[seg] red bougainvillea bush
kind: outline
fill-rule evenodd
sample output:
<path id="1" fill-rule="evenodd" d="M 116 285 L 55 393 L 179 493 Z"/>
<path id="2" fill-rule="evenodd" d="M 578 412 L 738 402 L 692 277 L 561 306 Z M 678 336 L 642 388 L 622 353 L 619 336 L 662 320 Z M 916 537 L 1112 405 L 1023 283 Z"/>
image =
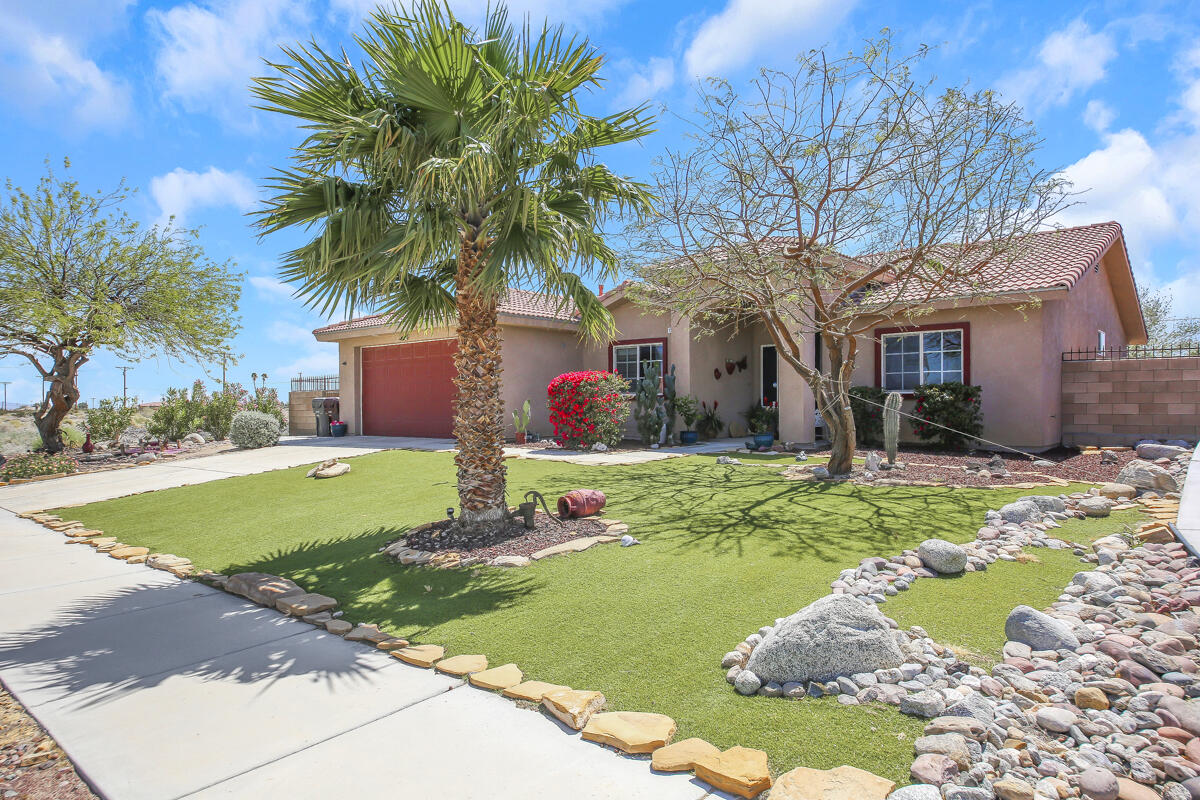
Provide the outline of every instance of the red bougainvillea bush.
<path id="1" fill-rule="evenodd" d="M 570 449 L 586 449 L 597 443 L 615 447 L 621 440 L 625 421 L 629 413 L 628 382 L 614 373 L 602 371 L 579 371 L 566 373 L 553 378 L 548 387 L 549 419 L 554 428 L 554 438 L 562 447 Z"/>

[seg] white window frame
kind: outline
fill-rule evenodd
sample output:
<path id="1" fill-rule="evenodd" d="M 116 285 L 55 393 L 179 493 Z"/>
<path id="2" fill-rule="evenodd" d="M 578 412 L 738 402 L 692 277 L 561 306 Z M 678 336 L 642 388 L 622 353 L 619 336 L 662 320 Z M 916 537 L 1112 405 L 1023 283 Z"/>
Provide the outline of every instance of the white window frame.
<path id="1" fill-rule="evenodd" d="M 939 328 L 932 330 L 919 330 L 903 331 L 884 334 L 880 337 L 880 381 L 883 389 L 887 391 L 897 391 L 903 394 L 912 394 L 913 388 L 895 389 L 888 386 L 889 373 L 887 367 L 887 344 L 889 339 L 909 337 L 916 337 L 918 342 L 917 352 L 919 375 L 918 384 L 926 383 L 925 358 L 925 334 L 935 334 L 958 333 L 960 346 L 960 362 L 958 370 L 958 379 L 961 383 L 965 381 L 967 355 L 966 350 L 967 336 L 964 328 Z M 902 375 L 906 372 L 902 369 L 901 372 L 892 374 Z M 947 370 L 939 370 L 940 374 Z"/>
<path id="2" fill-rule="evenodd" d="M 660 384 L 659 389 L 661 394 L 664 364 L 665 348 L 663 342 L 641 342 L 624 344 L 616 343 L 611 345 L 612 350 L 611 355 L 614 372 L 626 380 L 635 380 L 640 381 L 644 376 L 644 365 L 648 362 L 655 362 L 659 364 L 660 370 Z M 637 349 L 636 363 L 637 377 L 632 379 L 621 374 L 618 370 L 617 352 L 623 349 Z M 641 359 L 641 348 L 655 348 L 659 348 L 661 356 L 657 359 Z M 632 392 L 632 386 L 628 391 Z"/>

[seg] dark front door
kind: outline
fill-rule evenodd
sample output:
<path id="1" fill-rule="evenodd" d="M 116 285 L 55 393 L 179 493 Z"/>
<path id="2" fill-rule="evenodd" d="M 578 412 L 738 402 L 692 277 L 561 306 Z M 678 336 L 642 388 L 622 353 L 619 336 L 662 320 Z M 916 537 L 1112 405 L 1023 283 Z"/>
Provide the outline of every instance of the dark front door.
<path id="1" fill-rule="evenodd" d="M 772 405 L 778 403 L 777 382 L 777 355 L 775 346 L 771 345 L 762 347 L 762 365 L 761 370 L 762 382 L 759 401 L 765 405 Z"/>

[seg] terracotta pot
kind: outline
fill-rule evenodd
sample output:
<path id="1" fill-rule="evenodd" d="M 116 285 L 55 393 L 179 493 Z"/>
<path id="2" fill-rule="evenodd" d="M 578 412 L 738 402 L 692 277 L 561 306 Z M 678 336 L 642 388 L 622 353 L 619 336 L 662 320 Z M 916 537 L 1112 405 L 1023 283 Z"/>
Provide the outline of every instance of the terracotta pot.
<path id="1" fill-rule="evenodd" d="M 91 439 L 90 433 L 88 433 L 82 446 L 82 452 L 89 454 L 94 452 L 95 446 Z"/>
<path id="2" fill-rule="evenodd" d="M 559 498 L 557 504 L 559 516 L 563 518 L 588 516 L 599 512 L 606 505 L 606 497 L 604 493 L 598 490 L 577 489 L 570 491 Z"/>
<path id="3" fill-rule="evenodd" d="M 519 431 L 515 433 L 515 443 L 519 445 L 525 444 L 527 440 L 527 433 Z"/>

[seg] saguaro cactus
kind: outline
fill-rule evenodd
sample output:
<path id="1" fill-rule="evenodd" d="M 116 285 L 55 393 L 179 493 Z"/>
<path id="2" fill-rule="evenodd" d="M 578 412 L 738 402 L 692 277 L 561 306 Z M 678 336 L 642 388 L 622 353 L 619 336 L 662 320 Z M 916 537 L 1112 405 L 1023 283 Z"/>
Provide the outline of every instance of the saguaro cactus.
<path id="1" fill-rule="evenodd" d="M 885 449 L 889 465 L 895 465 L 897 456 L 900 422 L 900 410 L 902 398 L 898 392 L 889 392 L 885 400 L 884 409 L 884 437 Z"/>
<path id="2" fill-rule="evenodd" d="M 664 425 L 658 442 L 663 445 L 667 445 L 673 436 L 677 415 L 676 400 L 677 396 L 676 385 L 675 365 L 671 364 L 669 371 L 663 378 L 663 405 Z"/>

